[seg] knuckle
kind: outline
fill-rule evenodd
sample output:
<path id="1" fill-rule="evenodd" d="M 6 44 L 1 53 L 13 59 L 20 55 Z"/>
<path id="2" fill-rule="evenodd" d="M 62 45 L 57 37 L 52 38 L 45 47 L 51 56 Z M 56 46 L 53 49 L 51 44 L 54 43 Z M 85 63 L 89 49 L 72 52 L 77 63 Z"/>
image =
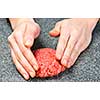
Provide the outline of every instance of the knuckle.
<path id="1" fill-rule="evenodd" d="M 76 52 L 79 50 L 80 46 L 76 45 L 76 46 L 74 50 Z"/>
<path id="2" fill-rule="evenodd" d="M 66 27 L 65 23 L 62 23 L 62 27 L 61 25 L 62 29 L 66 29 Z"/>
<path id="3" fill-rule="evenodd" d="M 34 28 L 34 32 L 36 32 L 40 30 L 40 25 L 36 23 L 33 24 Z"/>
<path id="4" fill-rule="evenodd" d="M 36 28 L 36 29 L 40 29 L 40 25 L 36 23 L 35 22 Z"/>
<path id="5" fill-rule="evenodd" d="M 29 72 L 31 71 L 29 67 L 28 65 L 27 67 L 27 65 L 23 63 L 23 66 L 25 69 L 26 70 Z"/>
<path id="6" fill-rule="evenodd" d="M 22 54 L 27 55 L 28 55 L 28 52 L 26 48 L 22 48 L 21 51 L 22 49 Z"/>
<path id="7" fill-rule="evenodd" d="M 60 44 L 58 45 L 56 53 L 59 55 L 62 55 L 63 51 L 64 53 L 64 49 L 63 45 L 64 47 L 63 41 L 62 43 L 58 43 Z"/>
<path id="8" fill-rule="evenodd" d="M 70 44 L 68 47 L 68 51 L 71 51 L 73 49 L 74 45 L 75 44 Z"/>
<path id="9" fill-rule="evenodd" d="M 18 61 L 24 64 L 23 62 L 24 60 L 23 61 L 23 56 L 18 54 L 17 53 L 17 57 Z"/>
<path id="10" fill-rule="evenodd" d="M 14 34 L 13 32 L 14 38 L 18 38 L 19 36 L 18 32 L 14 32 Z"/>
<path id="11" fill-rule="evenodd" d="M 28 72 L 32 71 L 30 66 L 26 61 L 21 59 L 20 57 L 19 60 L 19 61 L 25 70 L 29 71 Z"/>
<path id="12" fill-rule="evenodd" d="M 36 24 L 35 23 L 33 32 L 37 32 L 38 28 L 38 24 Z"/>
<path id="13" fill-rule="evenodd" d="M 70 58 L 69 53 L 65 53 L 63 57 L 63 59 L 69 60 L 68 59 Z"/>
<path id="14" fill-rule="evenodd" d="M 76 50 L 74 51 L 75 53 L 76 56 L 79 52 L 79 50 Z"/>
<path id="15" fill-rule="evenodd" d="M 59 26 L 61 22 L 57 22 L 55 25 L 55 26 Z"/>
<path id="16" fill-rule="evenodd" d="M 11 42 L 12 37 L 11 34 L 8 38 L 8 42 Z"/>
<path id="17" fill-rule="evenodd" d="M 60 34 L 63 35 L 61 37 L 61 41 L 65 44 L 66 43 L 68 39 L 67 39 L 69 36 L 69 34 L 65 33 Z"/>
<path id="18" fill-rule="evenodd" d="M 75 48 L 76 51 L 77 49 L 77 51 L 83 46 L 83 42 L 81 41 L 82 42 L 78 42 Z"/>
<path id="19" fill-rule="evenodd" d="M 28 67 L 25 61 L 21 59 L 19 62 L 20 62 L 23 67 L 23 68 L 27 69 Z"/>
<path id="20" fill-rule="evenodd" d="M 78 34 L 79 32 L 79 30 L 75 28 L 73 29 L 73 33 L 74 33 Z"/>
<path id="21" fill-rule="evenodd" d="M 26 63 L 22 61 L 23 68 L 24 67 L 27 71 L 29 69 L 27 64 Z"/>
<path id="22" fill-rule="evenodd" d="M 29 61 L 34 63 L 35 62 L 35 58 L 31 55 L 29 53 L 28 57 Z"/>
<path id="23" fill-rule="evenodd" d="M 28 65 L 24 64 L 23 66 L 27 72 L 33 72 L 32 68 Z"/>
<path id="24" fill-rule="evenodd" d="M 63 20 L 62 24 L 61 22 L 62 28 L 67 28 L 68 31 L 68 28 L 67 27 L 69 26 L 68 21 Z"/>
<path id="25" fill-rule="evenodd" d="M 69 54 L 68 50 L 64 50 L 66 51 L 62 51 L 64 52 L 63 57 L 65 60 L 69 55 Z"/>
<path id="26" fill-rule="evenodd" d="M 65 44 L 66 44 L 66 39 L 63 35 L 62 37 L 62 43 Z"/>
<path id="27" fill-rule="evenodd" d="M 32 26 L 31 29 L 32 27 L 31 32 L 32 33 L 34 33 L 35 38 L 38 37 L 41 30 L 40 26 L 38 26 L 40 25 L 36 23 L 32 23 L 33 28 Z"/>

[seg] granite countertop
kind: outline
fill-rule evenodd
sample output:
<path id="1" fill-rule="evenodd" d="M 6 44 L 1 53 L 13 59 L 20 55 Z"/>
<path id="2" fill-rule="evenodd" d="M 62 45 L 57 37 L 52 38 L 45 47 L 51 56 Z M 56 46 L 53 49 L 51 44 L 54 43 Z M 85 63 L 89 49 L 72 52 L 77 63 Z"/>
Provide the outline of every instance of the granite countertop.
<path id="1" fill-rule="evenodd" d="M 73 67 L 68 70 L 65 71 L 57 76 L 50 78 L 43 78 L 45 79 L 38 78 L 34 78 L 27 81 L 31 82 L 29 81 L 36 82 L 50 82 L 63 81 L 67 82 L 72 81 L 100 81 L 100 23 L 98 23 L 93 33 L 93 36 L 92 41 L 89 47 L 81 54 L 76 62 Z M 0 82 L 9 82 L 7 81 L 14 82 L 23 82 L 25 81 L 23 77 L 19 74 L 15 67 L 15 66 L 12 61 L 11 55 L 10 54 L 10 50 L 8 46 L 7 38 L 11 33 L 12 32 L 10 24 L 6 21 L 8 20 L 6 19 L 1 18 L 0 21 Z M 54 38 L 49 36 L 48 33 L 54 26 L 56 22 L 61 20 L 63 19 L 47 18 L 37 18 L 36 20 L 40 25 L 42 30 L 40 35 L 36 41 L 35 40 L 34 49 L 35 49 L 43 47 L 50 47 L 55 49 L 56 47 L 58 38 Z"/>

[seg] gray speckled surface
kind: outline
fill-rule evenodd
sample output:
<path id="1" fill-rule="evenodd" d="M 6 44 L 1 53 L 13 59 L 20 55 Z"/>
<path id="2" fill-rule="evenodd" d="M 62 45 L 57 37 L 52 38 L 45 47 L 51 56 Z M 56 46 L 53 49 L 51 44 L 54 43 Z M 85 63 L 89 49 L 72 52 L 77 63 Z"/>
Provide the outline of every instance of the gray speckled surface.
<path id="1" fill-rule="evenodd" d="M 80 56 L 77 61 L 71 69 L 67 70 L 64 72 L 55 77 L 42 79 L 38 78 L 30 79 L 29 82 L 31 81 L 36 82 L 44 82 L 49 81 L 47 82 L 62 81 L 100 81 L 100 25 L 99 23 L 96 27 L 96 28 L 93 33 L 93 39 L 91 44 L 88 48 L 88 49 L 83 52 Z M 24 82 L 25 80 L 23 78 L 17 71 L 14 64 L 13 63 L 10 54 L 10 49 L 8 47 L 7 38 L 10 34 L 12 31 L 10 26 L 6 19 L 0 19 L 0 81 L 5 82 L 3 81 L 8 81 L 13 82 L 11 81 L 18 82 Z M 58 38 L 54 38 L 49 36 L 48 33 L 54 26 L 54 24 L 58 21 L 63 19 L 48 19 L 44 18 L 46 19 L 36 19 L 36 20 L 40 25 L 42 29 L 41 34 L 37 40 L 35 42 L 34 48 L 47 47 L 56 48 Z"/>

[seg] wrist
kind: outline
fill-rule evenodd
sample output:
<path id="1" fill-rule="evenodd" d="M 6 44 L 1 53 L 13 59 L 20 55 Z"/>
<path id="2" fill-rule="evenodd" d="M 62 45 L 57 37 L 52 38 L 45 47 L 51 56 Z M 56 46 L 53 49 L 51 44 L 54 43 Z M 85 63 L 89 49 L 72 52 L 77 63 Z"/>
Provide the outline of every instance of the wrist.
<path id="1" fill-rule="evenodd" d="M 99 19 L 100 18 L 89 18 L 87 19 L 88 25 L 88 26 L 91 32 L 92 32 L 96 25 Z"/>
<path id="2" fill-rule="evenodd" d="M 31 18 L 9 18 L 11 25 L 13 30 L 20 24 L 24 22 L 36 22 Z"/>

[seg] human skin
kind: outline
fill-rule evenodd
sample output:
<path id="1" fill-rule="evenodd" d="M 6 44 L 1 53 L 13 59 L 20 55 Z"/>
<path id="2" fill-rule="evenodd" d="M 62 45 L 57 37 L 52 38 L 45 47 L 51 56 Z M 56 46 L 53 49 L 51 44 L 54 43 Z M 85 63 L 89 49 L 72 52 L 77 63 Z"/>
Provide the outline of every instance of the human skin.
<path id="1" fill-rule="evenodd" d="M 61 61 L 61 64 L 68 68 L 69 68 L 73 65 L 80 54 L 80 53 L 86 49 L 91 41 L 92 36 L 92 32 L 98 20 L 98 18 L 73 18 L 71 19 L 66 19 L 56 23 L 54 29 L 49 32 L 51 36 L 56 36 L 60 35 L 56 51 L 56 58 Z M 37 38 L 40 32 L 40 28 L 39 26 L 33 19 L 29 18 L 25 19 L 27 18 L 17 19 L 19 18 L 12 18 L 14 19 L 9 19 L 11 23 L 13 30 L 12 34 L 8 37 L 9 45 L 10 43 L 11 54 L 14 62 L 18 70 L 23 76 L 26 80 L 29 79 L 30 75 L 31 77 L 35 77 L 35 71 L 38 70 L 38 66 L 35 58 L 33 54 L 30 49 L 34 42 L 34 39 Z"/>
<path id="2" fill-rule="evenodd" d="M 34 42 L 34 38 L 35 40 L 38 36 L 40 32 L 40 28 L 38 24 L 36 23 L 35 22 L 33 19 L 29 18 L 11 18 L 9 19 L 12 27 L 13 31 L 9 37 L 8 36 L 8 40 L 10 47 L 11 51 L 11 55 L 13 59 L 13 61 L 15 64 L 17 69 L 26 80 L 28 80 L 31 75 L 32 78 L 35 77 L 35 71 L 38 70 L 38 65 L 34 56 L 30 48 L 31 48 Z"/>
<path id="3" fill-rule="evenodd" d="M 95 27 L 97 22 L 100 19 L 98 18 L 73 18 L 71 19 L 65 19 L 56 23 L 55 27 L 49 32 L 50 35 L 55 37 L 60 35 L 58 43 L 56 50 L 56 58 L 62 62 L 60 63 L 66 67 L 66 68 L 70 68 L 75 62 L 80 54 L 82 52 L 88 47 L 91 41 L 92 37 L 92 32 Z"/>

